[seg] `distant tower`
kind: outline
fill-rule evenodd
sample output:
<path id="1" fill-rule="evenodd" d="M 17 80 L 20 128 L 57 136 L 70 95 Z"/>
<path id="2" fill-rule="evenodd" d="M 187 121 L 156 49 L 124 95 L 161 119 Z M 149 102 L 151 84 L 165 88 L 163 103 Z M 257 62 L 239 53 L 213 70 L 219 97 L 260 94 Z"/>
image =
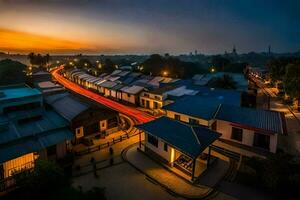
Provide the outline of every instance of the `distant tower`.
<path id="1" fill-rule="evenodd" d="M 237 53 L 235 45 L 233 47 L 232 54 L 236 55 Z"/>
<path id="2" fill-rule="evenodd" d="M 196 49 L 195 51 L 195 55 L 196 57 L 198 53 Z"/>
<path id="3" fill-rule="evenodd" d="M 269 45 L 268 48 L 268 54 L 271 55 L 271 45 Z"/>

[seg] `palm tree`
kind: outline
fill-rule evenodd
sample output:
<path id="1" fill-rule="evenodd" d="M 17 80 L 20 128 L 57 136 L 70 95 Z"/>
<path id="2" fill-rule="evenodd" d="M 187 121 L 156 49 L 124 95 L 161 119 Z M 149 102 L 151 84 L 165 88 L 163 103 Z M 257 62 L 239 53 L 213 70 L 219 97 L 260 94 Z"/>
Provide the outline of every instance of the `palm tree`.
<path id="1" fill-rule="evenodd" d="M 32 52 L 30 53 L 29 53 L 27 57 L 29 60 L 31 65 L 35 64 L 34 63 L 35 54 Z"/>

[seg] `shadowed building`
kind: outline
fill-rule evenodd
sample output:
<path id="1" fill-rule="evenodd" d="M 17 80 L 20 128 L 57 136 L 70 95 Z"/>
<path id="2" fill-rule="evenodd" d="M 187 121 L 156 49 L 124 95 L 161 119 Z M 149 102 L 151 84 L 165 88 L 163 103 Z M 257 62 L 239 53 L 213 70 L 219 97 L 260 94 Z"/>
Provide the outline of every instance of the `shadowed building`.
<path id="1" fill-rule="evenodd" d="M 84 102 L 70 93 L 62 93 L 45 97 L 46 103 L 67 120 L 69 123 L 71 131 L 75 134 L 77 142 L 84 138 L 84 137 L 96 135 L 107 135 L 111 133 L 115 132 L 119 130 L 118 123 L 119 125 L 119 116 L 117 112 L 102 105 L 93 105 L 89 103 Z"/>
<path id="2" fill-rule="evenodd" d="M 2 179 L 7 178 L 21 171 L 34 167 L 34 162 L 38 157 L 54 159 L 61 159 L 66 155 L 68 147 L 68 141 L 72 139 L 73 135 L 69 129 L 67 120 L 66 120 L 54 111 L 44 109 L 43 104 L 42 94 L 37 90 L 24 85 L 13 85 L 11 86 L 0 87 L 0 178 Z M 5 182 L 2 182 L 3 186 L 7 186 Z"/>

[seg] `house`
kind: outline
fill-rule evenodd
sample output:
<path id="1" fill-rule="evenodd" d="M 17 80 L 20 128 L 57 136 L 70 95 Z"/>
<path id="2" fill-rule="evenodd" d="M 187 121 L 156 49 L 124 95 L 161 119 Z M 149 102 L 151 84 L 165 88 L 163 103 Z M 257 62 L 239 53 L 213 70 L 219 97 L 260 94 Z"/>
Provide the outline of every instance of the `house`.
<path id="1" fill-rule="evenodd" d="M 161 108 L 165 111 L 167 117 L 181 121 L 187 123 L 194 124 L 198 124 L 206 126 L 210 126 L 214 121 L 214 117 L 218 110 L 221 104 L 225 103 L 239 106 L 241 101 L 241 95 L 239 92 L 231 90 L 215 90 L 207 89 L 204 93 L 204 89 L 199 95 L 189 96 L 185 96 L 175 101 L 175 103 L 172 103 Z"/>
<path id="2" fill-rule="evenodd" d="M 278 139 L 278 135 L 285 135 L 287 131 L 286 130 L 285 119 L 283 114 L 279 112 L 266 110 L 252 109 L 254 108 L 239 107 L 231 105 L 221 105 L 215 117 L 216 123 L 213 129 L 222 134 L 222 139 L 246 146 L 255 148 L 255 149 L 268 151 L 269 152 L 276 153 Z"/>
<path id="3" fill-rule="evenodd" d="M 32 89 L 26 85 L 13 85 L 0 87 L 0 179 L 5 179 L 12 176 L 20 171 L 32 168 L 34 167 L 34 162 L 37 158 L 62 159 L 67 153 L 69 141 L 73 138 L 73 135 L 69 129 L 67 120 L 54 111 L 45 109 L 43 105 L 43 98 L 41 92 L 36 89 Z"/>
<path id="4" fill-rule="evenodd" d="M 30 75 L 29 78 L 29 82 L 32 84 L 39 82 L 51 81 L 52 79 L 52 77 L 50 73 L 46 71 L 40 71 L 36 72 Z"/>
<path id="5" fill-rule="evenodd" d="M 122 101 L 132 104 L 138 104 L 139 100 L 139 95 L 144 89 L 144 87 L 135 85 L 131 85 L 133 86 L 126 86 L 120 89 L 122 93 Z"/>
<path id="6" fill-rule="evenodd" d="M 152 121 L 137 126 L 135 127 L 145 134 L 144 150 L 149 156 L 162 162 L 171 167 L 175 167 L 188 176 L 188 178 L 192 181 L 196 180 L 209 166 L 212 163 L 210 145 L 220 137 L 220 134 L 205 127 L 201 126 L 194 126 L 187 124 L 165 117 L 161 117 Z M 140 149 L 142 149 L 142 145 L 140 140 Z"/>
<path id="7" fill-rule="evenodd" d="M 97 135 L 107 135 L 115 132 L 119 130 L 119 117 L 117 112 L 106 107 L 102 105 L 93 105 L 89 103 L 84 102 L 80 99 L 68 93 L 59 94 L 48 96 L 45 99 L 46 104 L 47 104 L 67 120 L 71 130 L 74 133 L 77 143 L 86 137 Z"/>
<path id="8" fill-rule="evenodd" d="M 140 95 L 140 106 L 145 108 L 154 109 L 160 109 L 163 105 L 164 107 L 164 101 L 167 97 L 167 92 L 174 89 L 176 87 L 172 86 L 165 86 L 165 87 L 154 89 L 153 90 L 143 91 Z"/>
<path id="9" fill-rule="evenodd" d="M 224 93 L 224 91 L 218 92 L 214 91 L 209 93 L 208 95 L 201 95 L 189 96 L 178 99 L 176 102 L 163 107 L 167 117 L 189 124 L 202 125 L 207 127 L 222 134 L 220 141 L 239 148 L 247 149 L 247 151 L 255 152 L 259 154 L 265 154 L 265 152 L 275 153 L 277 148 L 278 134 L 286 134 L 286 128 L 284 115 L 280 112 L 263 110 L 243 107 L 240 106 L 240 97 L 239 93 L 232 93 L 228 91 Z M 222 143 L 215 143 L 214 145 L 224 148 L 228 148 L 228 145 L 227 146 Z M 227 149 L 239 153 L 243 153 L 236 148 L 232 149 Z"/>
<path id="10" fill-rule="evenodd" d="M 35 83 L 35 87 L 41 91 L 44 96 L 49 95 L 60 93 L 65 91 L 65 90 L 61 85 L 53 83 L 54 82 L 48 81 L 45 81 L 41 82 Z"/>

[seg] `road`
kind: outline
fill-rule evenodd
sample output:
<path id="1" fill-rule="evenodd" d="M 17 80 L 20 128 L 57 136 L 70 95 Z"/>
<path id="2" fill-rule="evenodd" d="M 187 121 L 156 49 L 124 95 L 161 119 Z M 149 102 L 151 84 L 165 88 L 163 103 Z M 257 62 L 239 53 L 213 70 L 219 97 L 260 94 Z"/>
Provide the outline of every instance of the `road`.
<path id="1" fill-rule="evenodd" d="M 143 123 L 148 122 L 154 119 L 156 119 L 146 113 L 139 110 L 133 107 L 126 106 L 122 104 L 102 96 L 87 89 L 85 89 L 78 85 L 64 78 L 59 72 L 64 68 L 61 66 L 51 72 L 53 77 L 62 85 L 66 88 L 73 91 L 74 92 L 86 97 L 110 108 L 130 117 L 131 118 L 135 119 L 138 123 Z"/>
<path id="2" fill-rule="evenodd" d="M 273 110 L 286 113 L 285 114 L 286 122 L 288 134 L 287 136 L 279 136 L 278 145 L 279 147 L 289 153 L 300 157 L 300 113 L 293 112 L 291 108 L 287 105 L 283 104 L 281 99 L 279 99 L 272 88 L 268 88 L 263 82 L 256 78 L 252 77 L 251 80 L 256 83 L 257 86 L 261 89 L 263 93 L 269 96 L 270 96 L 270 110 Z"/>

